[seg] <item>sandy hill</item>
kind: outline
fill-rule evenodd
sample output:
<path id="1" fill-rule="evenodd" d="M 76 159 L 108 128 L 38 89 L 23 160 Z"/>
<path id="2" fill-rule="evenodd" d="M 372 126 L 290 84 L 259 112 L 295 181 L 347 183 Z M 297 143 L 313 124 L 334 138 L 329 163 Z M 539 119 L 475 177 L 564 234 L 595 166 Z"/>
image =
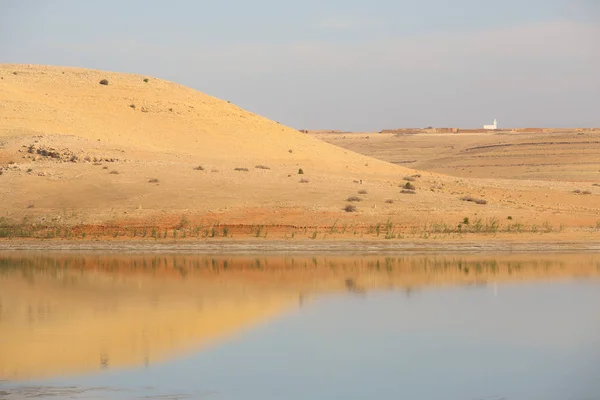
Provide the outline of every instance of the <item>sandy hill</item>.
<path id="1" fill-rule="evenodd" d="M 210 231 L 209 225 L 230 225 L 229 235 L 238 224 L 270 227 L 255 235 L 319 237 L 338 234 L 357 235 L 375 231 L 370 227 L 390 220 L 393 226 L 387 236 L 401 236 L 427 224 L 436 224 L 438 230 L 453 230 L 464 218 L 507 221 L 508 216 L 522 230 L 525 225 L 570 226 L 590 230 L 600 218 L 598 194 L 583 195 L 576 183 L 558 182 L 549 187 L 546 182 L 472 179 L 460 179 L 425 171 L 415 178 L 417 171 L 371 158 L 327 143 L 249 112 L 229 103 L 170 82 L 143 76 L 72 68 L 0 64 L 0 216 L 10 223 L 67 226 L 102 226 L 101 231 L 128 237 L 138 233 L 124 230 L 134 227 L 187 228 L 186 235 L 222 236 L 222 231 Z M 460 200 L 465 196 L 488 201 L 485 205 Z M 356 205 L 356 212 L 343 212 L 347 205 Z M 351 203 L 346 200 L 355 195 L 362 201 Z M 333 224 L 353 228 L 329 229 Z M 407 183 L 415 189 L 401 191 Z M 249 237 L 248 231 L 236 237 Z"/>

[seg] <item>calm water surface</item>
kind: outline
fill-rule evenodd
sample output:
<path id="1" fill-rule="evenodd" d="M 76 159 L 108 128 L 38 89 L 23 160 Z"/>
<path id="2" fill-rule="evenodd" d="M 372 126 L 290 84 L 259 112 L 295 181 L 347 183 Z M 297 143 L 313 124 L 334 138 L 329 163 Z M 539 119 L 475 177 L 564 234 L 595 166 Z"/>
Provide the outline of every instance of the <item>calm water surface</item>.
<path id="1" fill-rule="evenodd" d="M 212 257 L 191 256 L 29 255 L 0 253 L 0 399 L 36 398 L 71 399 L 292 399 L 452 399 L 585 400 L 600 399 L 600 256 L 595 255 L 419 256 L 351 258 L 327 257 Z"/>

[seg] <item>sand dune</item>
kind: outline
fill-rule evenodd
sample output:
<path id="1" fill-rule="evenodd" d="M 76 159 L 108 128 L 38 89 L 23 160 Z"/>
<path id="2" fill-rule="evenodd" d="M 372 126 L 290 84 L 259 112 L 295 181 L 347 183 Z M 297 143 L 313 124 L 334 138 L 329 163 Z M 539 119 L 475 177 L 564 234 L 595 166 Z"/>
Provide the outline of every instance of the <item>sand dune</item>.
<path id="1" fill-rule="evenodd" d="M 151 77 L 72 68 L 5 64 L 0 67 L 0 215 L 5 219 L 0 224 L 73 227 L 78 238 L 87 230 L 88 237 L 135 236 L 132 227 L 156 227 L 161 231 L 181 230 L 177 238 L 195 236 L 192 227 L 200 227 L 210 236 L 210 225 L 227 226 L 238 238 L 260 236 L 255 230 L 234 230 L 236 225 L 268 227 L 269 237 L 314 237 L 356 236 L 374 234 L 375 225 L 389 221 L 394 225 L 394 238 L 429 224 L 447 224 L 455 229 L 464 218 L 510 222 L 523 226 L 564 226 L 560 237 L 571 237 L 572 230 L 589 235 L 600 219 L 600 187 L 582 187 L 578 182 L 523 180 L 458 178 L 433 172 L 420 172 L 340 148 L 186 87 Z M 403 190 L 404 177 L 417 174 L 414 192 Z M 344 212 L 351 196 L 359 197 L 355 212 Z M 484 206 L 460 200 L 466 196 L 488 201 Z M 34 235 L 65 236 L 64 229 L 60 235 L 50 232 L 38 232 Z M 354 229 L 330 230 L 334 226 Z M 20 231 L 13 229 L 5 237 Z M 590 195 L 580 194 L 589 189 Z"/>

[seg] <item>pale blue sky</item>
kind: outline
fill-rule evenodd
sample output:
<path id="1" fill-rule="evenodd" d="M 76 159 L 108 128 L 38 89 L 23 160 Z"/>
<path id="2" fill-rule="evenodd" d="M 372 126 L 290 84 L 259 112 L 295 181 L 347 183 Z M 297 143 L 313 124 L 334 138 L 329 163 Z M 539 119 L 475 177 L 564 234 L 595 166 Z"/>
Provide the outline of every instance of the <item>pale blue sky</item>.
<path id="1" fill-rule="evenodd" d="M 502 126 L 600 126 L 600 2 L 596 0 L 423 0 L 417 1 L 389 0 L 307 0 L 292 3 L 280 0 L 164 1 L 133 0 L 92 2 L 73 0 L 0 0 L 0 62 L 66 65 L 144 74 L 172 80 L 230 101 L 252 111 L 299 129 L 327 129 L 376 130 L 395 127 L 450 126 L 475 127 L 497 118 Z"/>

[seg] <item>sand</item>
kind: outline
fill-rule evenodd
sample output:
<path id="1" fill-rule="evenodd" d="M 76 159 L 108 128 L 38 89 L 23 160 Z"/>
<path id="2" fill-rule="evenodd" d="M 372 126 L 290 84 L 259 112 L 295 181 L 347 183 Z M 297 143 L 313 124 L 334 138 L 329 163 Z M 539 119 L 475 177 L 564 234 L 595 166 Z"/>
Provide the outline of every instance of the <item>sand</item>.
<path id="1" fill-rule="evenodd" d="M 447 240 L 463 240 L 479 236 L 531 241 L 541 234 L 551 234 L 556 241 L 597 241 L 600 237 L 600 187 L 592 186 L 597 151 L 572 152 L 560 160 L 577 159 L 591 169 L 584 176 L 574 169 L 547 180 L 552 174 L 520 174 L 516 180 L 501 166 L 480 166 L 472 160 L 486 160 L 488 150 L 467 150 L 473 174 L 458 174 L 462 149 L 454 156 L 439 152 L 452 161 L 436 160 L 433 154 L 454 144 L 458 136 L 434 138 L 427 152 L 408 140 L 399 151 L 382 137 L 379 150 L 326 139 L 335 145 L 253 114 L 225 101 L 176 84 L 151 77 L 63 67 L 2 64 L 0 74 L 0 237 L 139 240 L 175 239 L 185 241 L 228 239 L 337 239 L 352 240 L 369 238 Z M 421 158 L 409 153 L 428 154 L 424 162 L 402 165 L 386 162 Z M 401 193 L 407 176 L 413 176 L 414 193 Z M 487 201 L 484 205 L 460 200 L 466 196 Z M 532 155 L 522 151 L 514 156 L 526 162 Z M 475 147 L 479 138 L 470 138 L 461 145 Z M 347 205 L 355 205 L 356 212 L 343 211 Z M 360 202 L 348 203 L 350 196 L 360 197 Z"/>

